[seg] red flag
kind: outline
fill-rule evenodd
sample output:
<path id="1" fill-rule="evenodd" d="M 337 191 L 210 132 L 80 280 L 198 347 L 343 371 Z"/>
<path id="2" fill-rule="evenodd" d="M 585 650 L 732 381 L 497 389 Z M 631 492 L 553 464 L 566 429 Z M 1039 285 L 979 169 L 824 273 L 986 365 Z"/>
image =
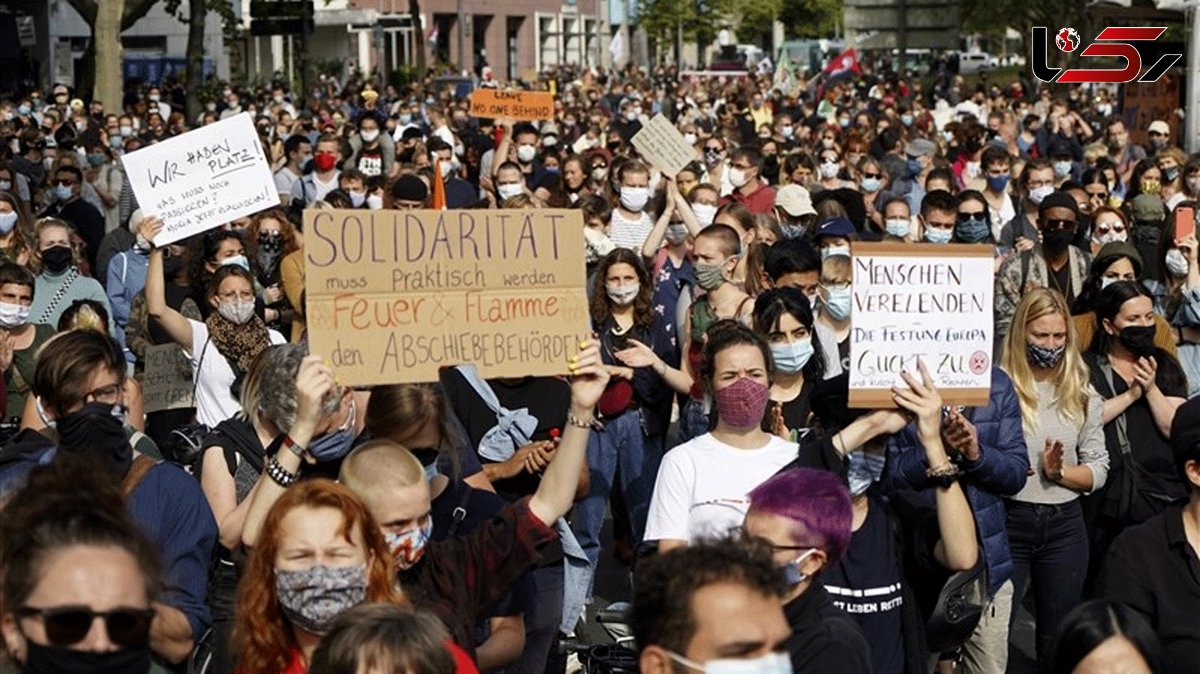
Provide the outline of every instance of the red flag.
<path id="1" fill-rule="evenodd" d="M 855 48 L 851 47 L 830 62 L 825 68 L 823 72 L 827 80 L 832 80 L 837 79 L 851 75 L 861 75 L 861 70 Z"/>
<path id="2" fill-rule="evenodd" d="M 444 182 L 442 179 L 440 168 L 442 160 L 439 158 L 434 161 L 434 173 L 432 181 L 432 199 L 431 208 L 440 210 L 444 210 L 447 206 Z"/>

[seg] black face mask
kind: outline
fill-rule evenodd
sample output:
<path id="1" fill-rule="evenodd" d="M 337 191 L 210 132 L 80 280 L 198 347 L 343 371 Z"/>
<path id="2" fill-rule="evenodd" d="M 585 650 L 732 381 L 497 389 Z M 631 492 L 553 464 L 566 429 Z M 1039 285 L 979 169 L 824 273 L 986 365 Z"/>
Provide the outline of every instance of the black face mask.
<path id="1" fill-rule="evenodd" d="M 173 279 L 177 277 L 183 266 L 183 257 L 176 255 L 172 255 L 164 258 L 163 265 L 164 277 L 168 279 Z"/>
<path id="2" fill-rule="evenodd" d="M 61 451 L 91 458 L 99 465 L 107 466 L 116 471 L 118 476 L 123 477 L 128 472 L 133 460 L 132 448 L 124 428 L 124 407 L 96 402 L 86 404 L 82 409 L 63 416 L 57 420 L 56 427 L 59 437 L 59 447 Z"/>
<path id="3" fill-rule="evenodd" d="M 1155 351 L 1154 338 L 1157 327 L 1152 326 L 1127 326 L 1119 331 L 1117 338 L 1135 357 L 1151 357 Z"/>
<path id="4" fill-rule="evenodd" d="M 1054 252 L 1060 252 L 1065 250 L 1075 238 L 1075 229 L 1063 229 L 1043 233 L 1043 247 Z"/>
<path id="5" fill-rule="evenodd" d="M 73 674 L 81 672 L 92 674 L 145 674 L 150 671 L 152 661 L 149 646 L 100 653 L 74 650 L 66 647 L 42 646 L 27 639 L 27 658 L 22 671 L 28 674 Z"/>
<path id="6" fill-rule="evenodd" d="M 42 251 L 41 255 L 44 267 L 52 273 L 57 274 L 64 272 L 72 265 L 73 258 L 71 249 L 65 246 L 55 246 L 46 250 Z"/>

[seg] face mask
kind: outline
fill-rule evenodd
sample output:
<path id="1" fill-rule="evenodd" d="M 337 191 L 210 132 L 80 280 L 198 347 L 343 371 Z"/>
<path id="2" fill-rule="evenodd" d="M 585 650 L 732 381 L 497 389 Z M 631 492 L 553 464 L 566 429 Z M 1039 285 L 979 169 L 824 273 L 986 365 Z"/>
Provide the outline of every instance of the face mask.
<path id="1" fill-rule="evenodd" d="M 8 180 L 0 180 L 0 191 L 6 192 L 11 191 L 12 186 L 12 182 Z"/>
<path id="2" fill-rule="evenodd" d="M 320 152 L 315 154 L 313 161 L 317 171 L 322 172 L 326 172 L 330 171 L 335 167 L 336 161 L 336 157 L 334 154 L 325 152 Z"/>
<path id="3" fill-rule="evenodd" d="M 701 665 L 669 651 L 667 651 L 670 658 L 690 669 L 708 674 L 794 674 L 790 658 L 786 653 L 772 653 L 753 659 L 715 659 Z"/>
<path id="4" fill-rule="evenodd" d="M 636 187 L 622 186 L 620 190 L 620 201 L 622 206 L 630 211 L 640 211 L 645 207 L 649 197 L 649 189 L 644 187 Z"/>
<path id="5" fill-rule="evenodd" d="M 785 584 L 789 589 L 794 588 L 802 583 L 810 577 L 800 569 L 803 563 L 817 549 L 810 549 L 805 552 L 796 559 L 784 565 L 782 568 Z"/>
<path id="6" fill-rule="evenodd" d="M 759 426 L 763 419 L 769 397 L 769 385 L 744 377 L 726 387 L 714 392 L 714 400 L 720 421 L 726 425 L 736 429 L 751 429 Z"/>
<path id="7" fill-rule="evenodd" d="M 847 288 L 843 289 L 831 288 L 827 290 L 828 299 L 823 300 L 823 304 L 825 308 L 829 313 L 830 317 L 838 321 L 842 321 L 849 318 L 851 311 L 852 288 Z"/>
<path id="8" fill-rule="evenodd" d="M 914 178 L 919 175 L 923 168 L 918 159 L 906 159 L 906 167 L 911 178 Z"/>
<path id="9" fill-rule="evenodd" d="M 335 619 L 364 600 L 367 584 L 365 565 L 338 567 L 318 565 L 307 569 L 293 571 L 275 570 L 275 583 L 281 609 L 284 615 L 297 626 L 312 634 L 322 636 L 328 633 Z"/>
<path id="10" fill-rule="evenodd" d="M 383 208 L 383 197 L 379 195 L 367 195 L 366 202 L 368 209 L 373 210 L 379 210 Z"/>
<path id="11" fill-rule="evenodd" d="M 79 410 L 62 416 L 56 420 L 55 426 L 58 433 L 60 450 L 95 459 L 96 465 L 109 467 L 119 476 L 123 477 L 128 472 L 133 460 L 133 451 L 125 431 L 125 408 L 120 405 L 93 402 L 85 405 Z"/>
<path id="12" fill-rule="evenodd" d="M 666 230 L 666 240 L 673 245 L 676 245 L 683 242 L 687 239 L 689 233 L 686 226 L 682 224 L 670 224 Z"/>
<path id="13" fill-rule="evenodd" d="M 730 168 L 729 175 L 730 182 L 735 188 L 739 188 L 745 185 L 749 179 L 745 170 L 737 168 Z"/>
<path id="14" fill-rule="evenodd" d="M 221 266 L 232 265 L 241 266 L 245 271 L 250 271 L 250 266 L 247 258 L 243 255 L 238 255 L 223 259 L 220 264 Z"/>
<path id="15" fill-rule="evenodd" d="M 227 320 L 241 326 L 246 323 L 253 317 L 255 305 L 254 301 L 250 300 L 237 300 L 230 302 L 220 302 L 217 307 L 219 314 Z"/>
<path id="16" fill-rule="evenodd" d="M 1003 192 L 1006 188 L 1010 180 L 1010 175 L 1006 174 L 1005 175 L 995 176 L 987 176 L 986 179 L 987 189 L 993 192 L 998 193 Z"/>
<path id="17" fill-rule="evenodd" d="M 832 179 L 836 177 L 839 171 L 839 166 L 835 163 L 824 162 L 820 165 L 819 170 L 820 174 L 823 179 Z"/>
<path id="18" fill-rule="evenodd" d="M 781 127 L 781 135 L 786 139 L 790 139 L 794 137 L 794 127 L 790 125 L 786 125 Z"/>
<path id="19" fill-rule="evenodd" d="M 707 165 L 711 167 L 719 163 L 721 158 L 720 151 L 716 151 L 711 149 L 706 149 L 704 152 L 704 158 Z"/>
<path id="20" fill-rule="evenodd" d="M 911 230 L 911 220 L 908 218 L 890 218 L 885 221 L 885 230 L 890 235 L 902 238 L 908 236 Z"/>
<path id="21" fill-rule="evenodd" d="M 906 127 L 910 127 L 914 121 L 914 117 L 911 115 L 905 114 L 900 117 L 902 124 Z"/>
<path id="22" fill-rule="evenodd" d="M 1053 170 L 1057 178 L 1065 178 L 1071 174 L 1072 165 L 1072 161 L 1055 161 L 1053 164 Z"/>
<path id="23" fill-rule="evenodd" d="M 782 373 L 789 374 L 796 374 L 804 368 L 811 358 L 814 352 L 811 338 L 804 338 L 792 342 L 771 344 L 771 351 L 775 369 Z"/>
<path id="24" fill-rule="evenodd" d="M 379 137 L 379 132 L 378 128 L 373 130 L 365 130 L 360 132 L 360 135 L 363 141 L 368 144 L 373 142 Z"/>
<path id="25" fill-rule="evenodd" d="M 455 169 L 455 162 L 451 161 L 443 161 L 440 165 L 440 173 L 443 180 L 448 179 Z"/>
<path id="26" fill-rule="evenodd" d="M 40 645 L 26 638 L 27 651 L 26 660 L 20 671 L 30 674 L 66 674 L 76 672 L 87 672 L 91 674 L 144 674 L 150 671 L 152 663 L 151 652 L 148 645 L 107 652 L 94 652 L 77 650 L 67 647 Z"/>
<path id="27" fill-rule="evenodd" d="M 17 111 L 19 115 L 24 116 L 28 116 L 31 112 L 31 106 L 22 104 L 18 106 Z"/>
<path id="28" fill-rule="evenodd" d="M 1167 253 L 1165 257 L 1165 265 L 1168 271 L 1172 276 L 1179 277 L 1183 277 L 1187 275 L 1189 270 L 1189 263 L 1180 250 L 1176 248 L 1171 248 Z"/>
<path id="29" fill-rule="evenodd" d="M 602 167 L 597 167 L 592 169 L 591 174 L 592 180 L 598 183 L 600 183 L 604 181 L 607 175 L 607 169 Z"/>
<path id="30" fill-rule="evenodd" d="M 392 555 L 401 571 L 412 568 L 423 556 L 432 532 L 432 519 L 426 519 L 421 526 L 404 532 L 396 533 L 386 533 L 385 538 Z"/>
<path id="31" fill-rule="evenodd" d="M 307 450 L 317 461 L 322 462 L 337 460 L 347 455 L 352 448 L 355 439 L 356 403 L 351 399 L 349 415 L 345 423 L 335 431 L 327 433 L 311 442 Z"/>
<path id="32" fill-rule="evenodd" d="M 847 128 L 851 125 L 851 120 L 847 119 L 839 119 L 839 126 L 842 128 Z"/>
<path id="33" fill-rule="evenodd" d="M 780 227 L 783 238 L 788 240 L 797 239 L 803 236 L 806 230 L 805 226 L 800 224 L 785 222 L 781 222 Z"/>
<path id="34" fill-rule="evenodd" d="M 636 283 L 635 284 L 622 286 L 612 285 L 606 285 L 606 292 L 609 299 L 619 306 L 627 305 L 635 300 L 640 290 L 640 284 Z"/>
<path id="35" fill-rule="evenodd" d="M 1161 150 L 1167 146 L 1167 139 L 1160 137 L 1152 137 L 1150 140 L 1150 144 L 1153 149 L 1157 150 Z"/>
<path id="36" fill-rule="evenodd" d="M 14 304 L 0 302 L 0 327 L 11 329 L 19 328 L 27 324 L 30 313 L 30 307 Z"/>
<path id="37" fill-rule="evenodd" d="M 860 186 L 865 193 L 873 193 L 879 190 L 882 185 L 882 180 L 878 178 L 865 178 L 860 182 Z"/>
<path id="38" fill-rule="evenodd" d="M 517 154 L 518 161 L 525 164 L 531 163 L 534 159 L 536 155 L 536 149 L 534 145 L 528 144 L 523 144 L 518 147 Z"/>
<path id="39" fill-rule="evenodd" d="M 1141 192 L 1146 194 L 1155 195 L 1159 194 L 1161 190 L 1161 183 L 1158 181 L 1142 181 L 1140 184 Z"/>
<path id="40" fill-rule="evenodd" d="M 119 127 L 121 136 L 131 136 L 134 131 L 133 127 L 130 125 L 122 125 Z"/>
<path id="41" fill-rule="evenodd" d="M 512 183 L 508 184 L 500 185 L 496 188 L 501 199 L 504 200 L 523 194 L 524 190 L 523 186 L 519 183 Z"/>
<path id="42" fill-rule="evenodd" d="M 1179 177 L 1181 170 L 1177 167 L 1172 167 L 1163 171 L 1163 176 L 1167 182 L 1173 182 Z"/>
<path id="43" fill-rule="evenodd" d="M 1104 276 L 1100 278 L 1100 289 L 1102 290 L 1106 288 L 1112 284 L 1118 281 L 1119 279 L 1112 277 Z"/>
<path id="44" fill-rule="evenodd" d="M 625 119 L 631 122 L 637 120 L 637 112 L 632 110 L 625 113 Z"/>
<path id="45" fill-rule="evenodd" d="M 1056 367 L 1063 357 L 1066 349 L 1066 345 L 1053 349 L 1042 347 L 1032 343 L 1027 343 L 1027 356 L 1030 364 L 1036 367 L 1044 369 L 1050 369 Z"/>
<path id="46" fill-rule="evenodd" d="M 58 274 L 67 270 L 73 264 L 72 251 L 67 246 L 55 246 L 41 252 L 42 262 L 46 270 L 54 274 Z"/>
<path id="47" fill-rule="evenodd" d="M 830 257 L 840 255 L 840 256 L 849 257 L 851 256 L 850 248 L 847 246 L 833 246 L 821 249 L 821 257 L 823 261 Z"/>
<path id="48" fill-rule="evenodd" d="M 1046 196 L 1054 192 L 1054 186 L 1040 186 L 1029 191 L 1029 198 L 1030 202 L 1036 205 L 1040 204 Z"/>
<path id="49" fill-rule="evenodd" d="M 0 234 L 7 235 L 14 230 L 19 215 L 14 211 L 6 213 L 0 213 Z"/>
<path id="50" fill-rule="evenodd" d="M 1065 250 L 1070 244 L 1074 240 L 1075 232 L 1071 229 L 1043 232 L 1043 247 L 1048 250 L 1057 252 Z"/>
<path id="51" fill-rule="evenodd" d="M 409 113 L 403 113 L 399 115 L 399 120 L 400 124 L 405 125 L 409 125 L 412 121 L 412 115 Z"/>
<path id="52" fill-rule="evenodd" d="M 717 207 L 712 205 L 697 202 L 692 204 L 691 207 L 701 227 L 706 227 L 712 224 L 717 211 Z"/>
<path id="53" fill-rule="evenodd" d="M 1156 327 L 1152 326 L 1127 326 L 1118 332 L 1117 337 L 1121 344 L 1136 357 L 1149 357 L 1153 355 L 1156 348 L 1154 342 Z"/>
<path id="54" fill-rule="evenodd" d="M 960 240 L 966 243 L 979 243 L 985 241 L 990 232 L 990 225 L 984 217 L 975 217 L 957 222 L 954 230 Z"/>
<path id="55" fill-rule="evenodd" d="M 863 451 L 856 451 L 847 456 L 847 476 L 848 484 L 851 495 L 857 496 L 866 492 L 869 486 L 880 479 L 886 463 L 886 457 L 882 454 Z"/>
<path id="56" fill-rule="evenodd" d="M 53 194 L 58 201 L 66 201 L 72 198 L 73 194 L 72 186 L 62 185 L 56 185 L 53 190 Z"/>
<path id="57" fill-rule="evenodd" d="M 718 288 L 726 282 L 724 274 L 724 264 L 695 264 L 695 273 L 698 285 L 703 289 L 710 292 Z"/>

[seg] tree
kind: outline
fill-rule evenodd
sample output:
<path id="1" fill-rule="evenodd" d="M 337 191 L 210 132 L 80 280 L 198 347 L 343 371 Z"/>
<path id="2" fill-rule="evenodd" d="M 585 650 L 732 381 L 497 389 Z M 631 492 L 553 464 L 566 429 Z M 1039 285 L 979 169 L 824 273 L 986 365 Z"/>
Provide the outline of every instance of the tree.
<path id="1" fill-rule="evenodd" d="M 222 17 L 224 33 L 231 35 L 236 31 L 237 18 L 228 0 L 188 0 L 188 11 L 186 17 L 179 11 L 183 0 L 166 0 L 165 11 L 189 27 L 186 49 L 186 115 L 189 120 L 195 120 L 200 114 L 202 105 L 199 95 L 204 78 L 204 40 L 208 11 L 215 11 Z"/>
<path id="2" fill-rule="evenodd" d="M 420 11 L 419 0 L 409 0 L 409 5 L 410 21 L 412 25 L 414 38 L 413 43 L 413 48 L 415 53 L 417 81 L 424 80 L 426 73 L 425 34 L 420 19 Z"/>
<path id="3" fill-rule="evenodd" d="M 790 38 L 831 38 L 835 36 L 843 13 L 843 0 L 801 0 L 784 3 L 778 19 L 785 25 L 785 37 Z"/>
<path id="4" fill-rule="evenodd" d="M 91 92 L 94 99 L 103 101 L 109 110 L 122 110 L 123 92 L 121 66 L 121 33 L 129 28 L 146 15 L 158 0 L 103 0 L 105 14 L 102 20 L 98 0 L 67 0 L 68 4 L 82 17 L 92 31 L 92 37 L 82 58 L 83 70 L 77 76 L 80 92 Z"/>

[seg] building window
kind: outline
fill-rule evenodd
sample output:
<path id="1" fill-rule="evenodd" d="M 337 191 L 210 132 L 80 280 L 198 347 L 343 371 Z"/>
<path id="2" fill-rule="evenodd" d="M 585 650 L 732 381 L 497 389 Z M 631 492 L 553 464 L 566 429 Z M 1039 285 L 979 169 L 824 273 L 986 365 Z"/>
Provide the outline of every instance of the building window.
<path id="1" fill-rule="evenodd" d="M 538 66 L 541 70 L 557 67 L 560 63 L 560 42 L 561 36 L 558 28 L 557 15 L 538 16 L 539 34 L 539 50 L 540 62 Z"/>

